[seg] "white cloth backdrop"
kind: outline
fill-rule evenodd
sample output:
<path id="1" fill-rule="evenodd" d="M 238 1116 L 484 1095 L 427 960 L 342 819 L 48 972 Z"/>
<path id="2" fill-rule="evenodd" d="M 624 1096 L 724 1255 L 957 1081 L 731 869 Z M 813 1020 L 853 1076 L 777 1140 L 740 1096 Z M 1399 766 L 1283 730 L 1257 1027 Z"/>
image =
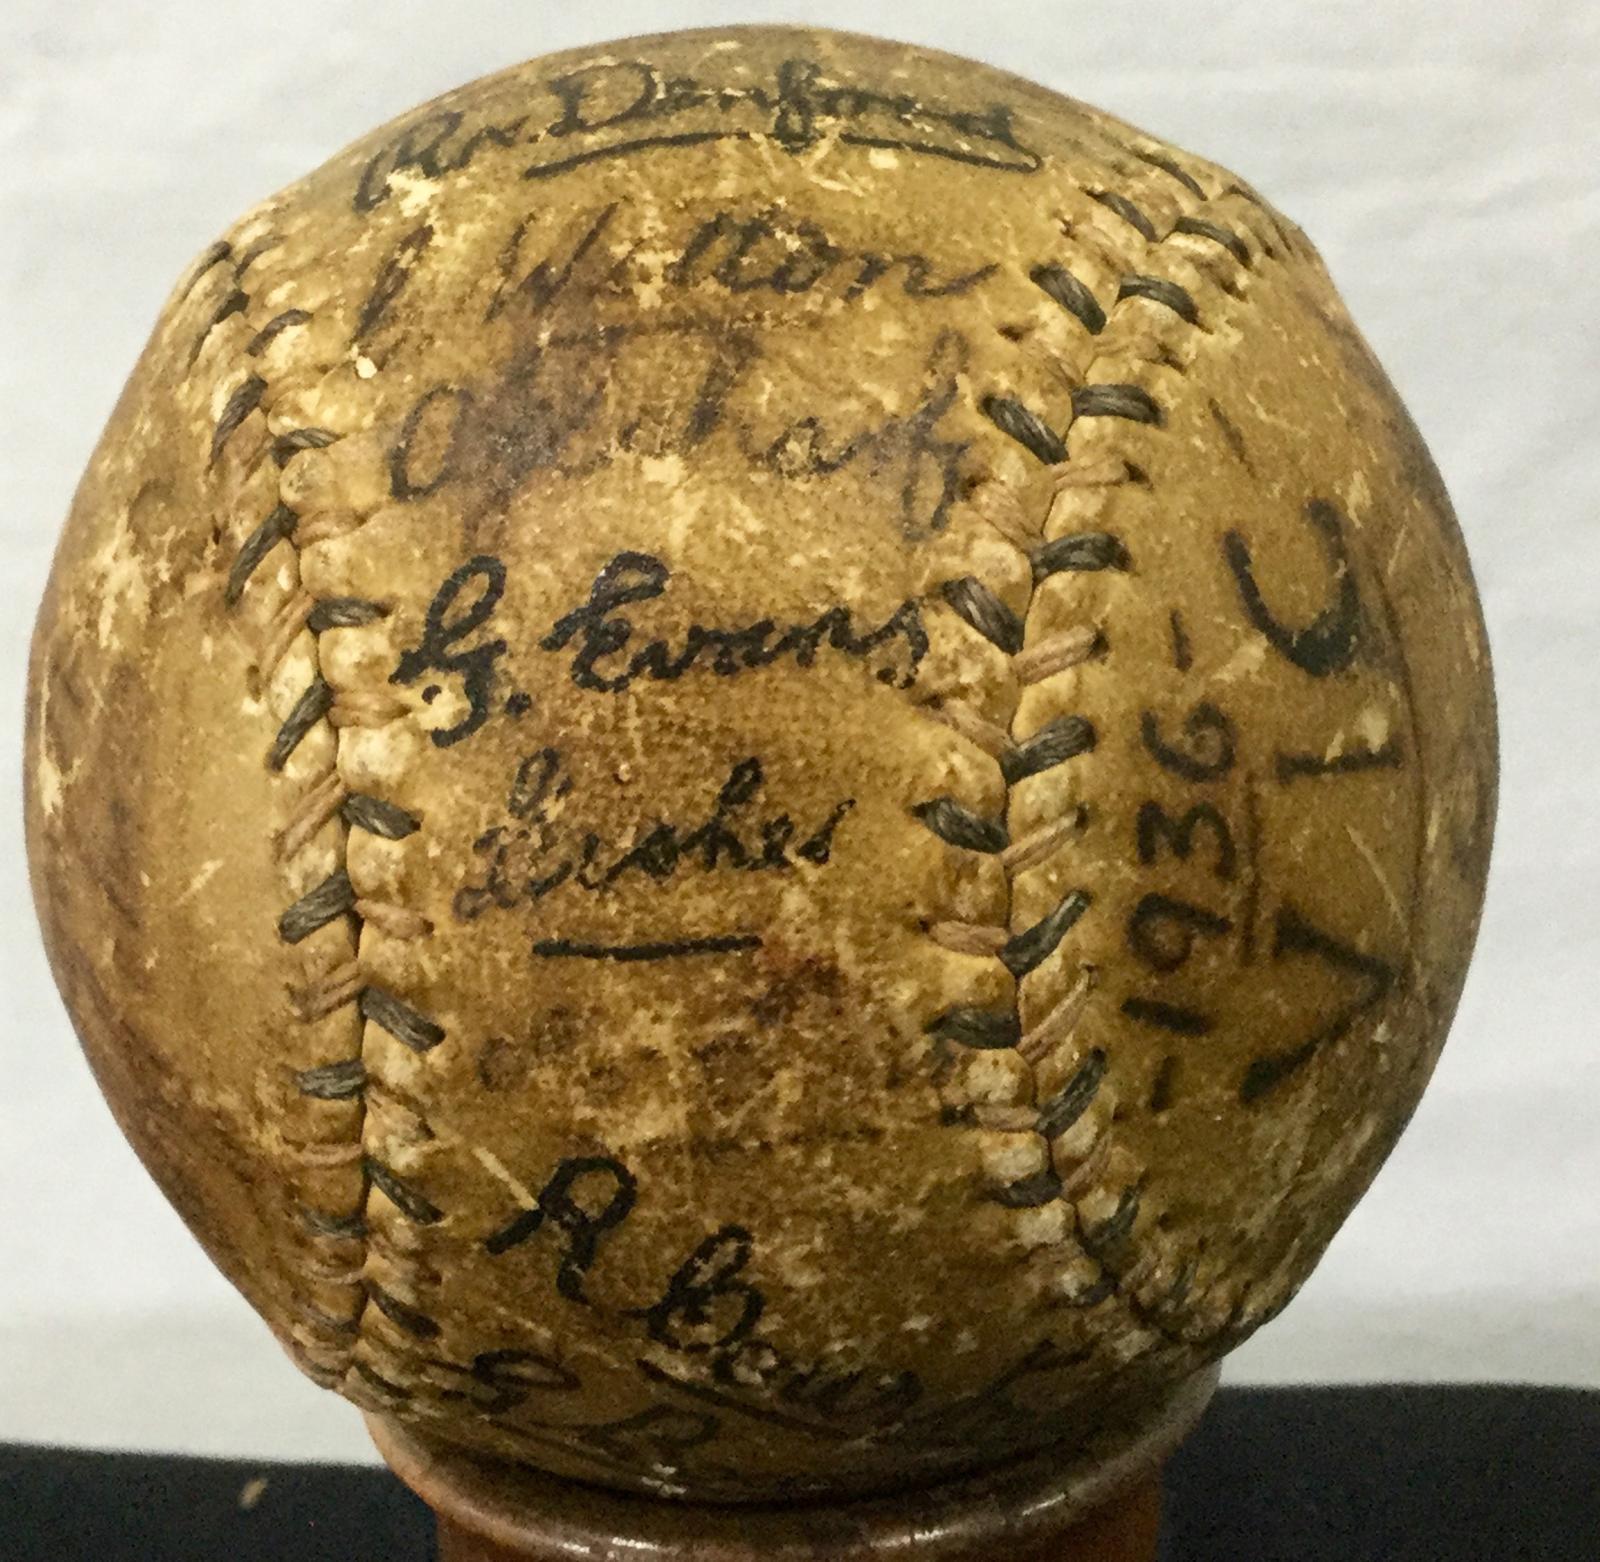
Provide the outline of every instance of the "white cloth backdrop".
<path id="1" fill-rule="evenodd" d="M 1238 170 L 1308 229 L 1434 448 L 1457 500 L 1487 606 L 1501 689 L 1504 791 L 1489 911 L 1458 1027 L 1428 1097 L 1397 1153 L 1294 1307 L 1232 1358 L 1231 1381 L 1513 1378 L 1600 1385 L 1600 1001 L 1599 616 L 1600 592 L 1600 175 L 1600 8 L 1573 0 L 1324 0 L 1313 7 L 1256 0 L 915 0 L 559 5 L 530 0 L 10 0 L 0 27 L 0 537 L 8 586 L 0 602 L 6 675 L 0 688 L 5 1023 L 0 1054 L 0 1438 L 297 1457 L 371 1457 L 355 1412 L 305 1382 L 201 1254 L 122 1143 L 82 1062 L 48 976 L 26 892 L 17 791 L 25 642 L 59 522 L 100 427 L 179 268 L 242 209 L 397 112 L 479 74 L 549 50 L 670 27 L 793 18 L 888 34 L 980 57 L 1086 99 Z"/>

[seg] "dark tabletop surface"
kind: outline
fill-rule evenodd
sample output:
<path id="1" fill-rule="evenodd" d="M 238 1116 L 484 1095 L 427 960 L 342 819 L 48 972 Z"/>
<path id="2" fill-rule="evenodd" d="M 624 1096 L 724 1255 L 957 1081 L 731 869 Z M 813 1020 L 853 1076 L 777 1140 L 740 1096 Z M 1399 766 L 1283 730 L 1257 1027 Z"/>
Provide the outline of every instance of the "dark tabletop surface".
<path id="1" fill-rule="evenodd" d="M 1548 1389 L 1456 1386 L 1223 1391 L 1169 1470 L 1163 1562 L 1600 1562 L 1600 1393 Z M 423 1506 L 381 1469 L 221 1461 L 0 1445 L 0 1562 L 432 1562 L 431 1520 Z"/>

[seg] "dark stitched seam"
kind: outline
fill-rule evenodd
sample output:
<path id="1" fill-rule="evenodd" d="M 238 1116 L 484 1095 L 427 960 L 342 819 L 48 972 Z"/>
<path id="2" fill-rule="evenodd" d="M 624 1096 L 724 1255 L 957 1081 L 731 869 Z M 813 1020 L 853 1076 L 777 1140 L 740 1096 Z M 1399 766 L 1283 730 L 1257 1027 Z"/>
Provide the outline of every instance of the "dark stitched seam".
<path id="1" fill-rule="evenodd" d="M 442 1219 L 442 1211 L 399 1175 L 365 1151 L 367 1068 L 359 1039 L 358 1054 L 295 1072 L 295 1090 L 309 1100 L 361 1102 L 353 1147 L 361 1152 L 361 1192 L 355 1209 L 337 1213 L 305 1207 L 299 1213 L 308 1231 L 339 1241 L 359 1242 L 362 1250 L 352 1266 L 362 1303 L 350 1319 L 329 1320 L 330 1330 L 349 1337 L 347 1371 L 376 1381 L 379 1376 L 354 1356 L 367 1304 L 375 1305 L 400 1330 L 418 1338 L 432 1338 L 439 1326 L 424 1313 L 366 1276 L 370 1191 L 377 1187 L 407 1221 L 428 1225 Z M 353 946 L 358 971 L 364 920 L 343 859 L 330 875 L 284 910 L 277 925 L 283 943 L 297 944 L 328 923 L 347 917 L 355 920 Z M 360 1026 L 375 1022 L 413 1050 L 425 1053 L 445 1038 L 442 1026 L 382 988 L 355 986 L 335 1007 L 356 1003 Z M 225 606 L 237 608 L 260 566 L 281 541 L 293 548 L 298 515 L 281 499 L 235 554 L 223 590 Z M 318 671 L 281 725 L 266 755 L 267 768 L 280 773 L 307 734 L 332 712 L 338 695 Z M 352 793 L 338 807 L 347 852 L 350 829 L 365 829 L 390 840 L 414 833 L 420 823 L 404 809 L 377 797 Z M 230 441 L 253 412 L 270 404 L 269 383 L 254 371 L 228 397 L 213 429 L 209 465 L 214 468 Z M 304 622 L 314 641 L 326 630 L 367 625 L 388 615 L 389 605 L 355 598 L 331 598 L 312 604 Z M 271 438 L 266 455 L 281 469 L 302 451 L 326 449 L 342 436 L 324 428 L 300 427 Z M 311 322 L 307 310 L 287 309 L 277 315 L 251 337 L 244 356 L 254 359 L 282 332 Z M 234 315 L 247 313 L 251 298 L 237 285 L 213 314 L 194 346 L 190 363 L 197 360 L 211 331 Z M 233 257 L 231 246 L 221 242 L 203 257 L 199 275 Z M 272 243 L 264 241 L 234 261 L 234 282 Z"/>
<path id="2" fill-rule="evenodd" d="M 1127 548 L 1113 533 L 1073 533 L 1046 542 L 1031 552 L 1032 576 L 1028 600 L 1020 616 L 973 576 L 951 580 L 940 589 L 945 600 L 967 624 L 1009 656 L 1025 647 L 1027 622 L 1041 582 L 1061 569 L 1131 569 Z M 1170 1318 L 1189 1295 L 1195 1266 L 1192 1259 L 1153 1307 L 1124 1283 L 1127 1271 L 1116 1266 L 1116 1250 L 1137 1221 L 1143 1188 L 1125 1188 L 1109 1219 L 1077 1230 L 1077 1244 L 1101 1269 L 1101 1279 L 1070 1304 L 1086 1308 L 1114 1298 L 1140 1323 L 1172 1344 L 1190 1346 L 1238 1336 L 1242 1300 L 1219 1329 L 1187 1333 Z M 998 757 L 1008 797 L 999 819 L 989 822 L 946 797 L 913 808 L 921 823 L 958 850 L 1003 851 L 1009 842 L 1010 791 L 1019 781 L 1093 749 L 1095 736 L 1089 721 L 1069 714 L 1021 741 L 1012 732 L 1010 749 Z M 946 1010 L 929 1023 L 928 1033 L 945 1044 L 981 1050 L 1010 1050 L 1023 1045 L 1019 983 L 1051 955 L 1092 903 L 1088 890 L 1075 888 L 1039 925 L 1008 937 L 997 953 L 1019 986 L 1010 1012 L 963 1005 Z M 1049 1102 L 1037 1103 L 1035 1129 L 1048 1148 L 1090 1110 L 1107 1071 L 1107 1054 L 1095 1047 Z M 1049 467 L 1069 461 L 1065 432 L 1058 434 L 1043 416 L 1014 397 L 989 394 L 978 408 L 1000 431 Z M 1128 384 L 1089 384 L 1072 393 L 1072 417 L 1113 417 L 1153 427 L 1165 426 L 1164 410 L 1144 387 Z M 1109 313 L 1081 281 L 1059 265 L 1039 265 L 1030 270 L 1029 279 L 1098 337 L 1109 323 Z M 1130 271 L 1121 278 L 1113 308 L 1137 297 L 1163 306 L 1189 326 L 1200 328 L 1200 311 L 1192 292 L 1174 281 Z M 1035 1208 L 1065 1196 L 1062 1181 L 1048 1158 L 1044 1170 L 988 1194 L 1006 1208 Z M 1250 249 L 1234 230 L 1193 214 L 1178 217 L 1168 237 L 1184 233 L 1218 243 L 1245 271 L 1253 267 Z M 1163 242 L 1147 215 L 1125 197 L 1109 191 L 1090 191 L 1093 198 L 1132 226 L 1148 244 Z M 1205 200 L 1203 188 L 1173 161 L 1153 153 L 1142 158 Z M 946 1109 L 945 1121 L 982 1124 L 976 1109 Z M 1008 928 L 1013 916 L 1015 875 L 1007 870 Z M 1140 470 L 1125 462 L 1127 482 L 1148 481 Z M 1232 294 L 1236 286 L 1219 281 L 1220 290 Z"/>

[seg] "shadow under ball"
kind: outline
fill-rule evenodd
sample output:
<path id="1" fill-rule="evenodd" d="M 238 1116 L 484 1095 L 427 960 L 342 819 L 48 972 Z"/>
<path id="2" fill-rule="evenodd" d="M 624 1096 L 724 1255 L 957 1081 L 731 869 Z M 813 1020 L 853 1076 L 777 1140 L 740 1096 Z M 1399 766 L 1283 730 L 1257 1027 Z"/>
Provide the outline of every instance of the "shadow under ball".
<path id="1" fill-rule="evenodd" d="M 588 1483 L 600 1527 L 712 1535 L 719 1503 L 745 1504 L 745 1555 L 783 1555 L 785 1514 L 951 1513 L 940 1556 L 1070 1524 L 1139 1486 L 1202 1408 L 1218 1359 L 1287 1303 L 1399 1134 L 1438 1056 L 1476 932 L 1495 800 L 1495 716 L 1483 624 L 1451 507 L 1421 440 L 1299 229 L 1228 172 L 1021 79 L 930 51 L 830 32 L 753 28 L 665 35 L 531 61 L 402 116 L 253 210 L 202 255 L 167 304 L 78 489 L 37 624 L 30 677 L 26 814 L 35 896 L 65 1004 L 120 1125 L 197 1236 L 307 1374 L 365 1408 L 396 1467 L 487 1544 L 483 1481 L 531 1527 L 497 1542 L 555 1556 L 556 1511 Z M 889 1550 L 896 1518 L 830 1531 L 842 1553 Z"/>

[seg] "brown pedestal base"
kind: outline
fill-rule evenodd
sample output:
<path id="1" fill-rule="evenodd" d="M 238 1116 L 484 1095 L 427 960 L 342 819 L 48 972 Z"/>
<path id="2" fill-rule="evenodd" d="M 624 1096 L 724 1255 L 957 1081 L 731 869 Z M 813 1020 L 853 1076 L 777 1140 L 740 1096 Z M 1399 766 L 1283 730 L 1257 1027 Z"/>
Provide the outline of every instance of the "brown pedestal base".
<path id="1" fill-rule="evenodd" d="M 1055 1542 L 1019 1548 L 1007 1542 L 1002 1553 L 971 1550 L 963 1554 L 984 1562 L 1155 1562 L 1159 1537 L 1161 1498 L 1159 1477 L 1152 1479 L 1061 1534 Z M 533 1537 L 534 1550 L 523 1544 L 507 1545 L 472 1533 L 441 1517 L 438 1526 L 438 1562 L 553 1562 L 583 1556 L 569 1547 L 553 1551 Z M 707 1551 L 688 1541 L 676 1554 L 685 1562 L 700 1562 L 709 1557 L 762 1558 L 785 1553 L 758 1550 L 759 1541 L 752 1541 L 736 1552 L 725 1548 Z M 853 1558 L 895 1555 L 891 1550 L 862 1551 L 858 1548 L 809 1553 L 812 1561 L 819 1557 Z M 621 1552 L 599 1553 L 608 1558 Z"/>
<path id="2" fill-rule="evenodd" d="M 393 1423 L 369 1416 L 373 1438 L 394 1472 L 433 1508 L 439 1517 L 440 1562 L 822 1562 L 1154 1562 L 1159 1524 L 1161 1467 L 1200 1417 L 1216 1385 L 1214 1369 L 1185 1383 L 1154 1423 L 1081 1464 L 1047 1456 L 964 1480 L 892 1496 L 814 1504 L 737 1506 L 688 1504 L 610 1491 L 487 1462 L 425 1444 Z"/>

